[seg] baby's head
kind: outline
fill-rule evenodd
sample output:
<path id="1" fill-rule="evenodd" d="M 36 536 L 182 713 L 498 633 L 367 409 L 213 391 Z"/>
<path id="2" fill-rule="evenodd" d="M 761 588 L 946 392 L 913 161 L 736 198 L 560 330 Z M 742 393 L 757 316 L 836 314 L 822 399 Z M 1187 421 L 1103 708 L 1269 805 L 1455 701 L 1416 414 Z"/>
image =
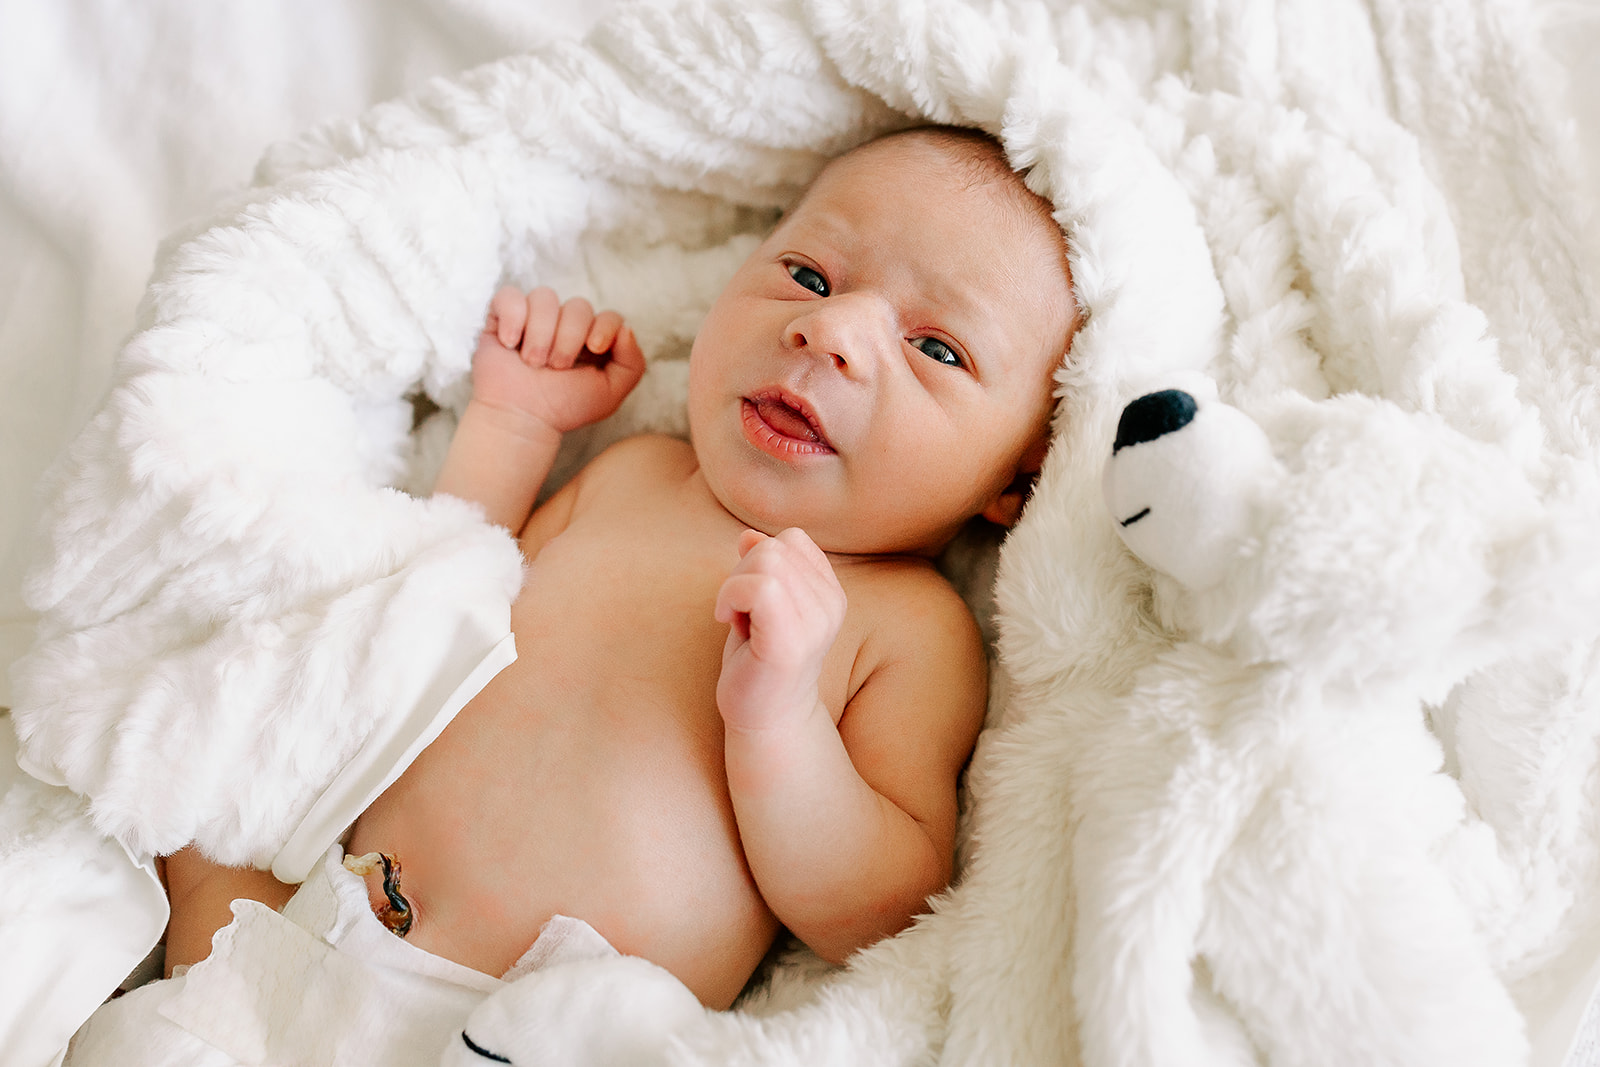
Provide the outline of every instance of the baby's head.
<path id="1" fill-rule="evenodd" d="M 1015 520 L 1047 446 L 1053 375 L 1069 344 L 1075 317 L 1063 237 L 1045 202 L 1026 188 L 993 140 L 975 131 L 922 127 L 879 138 L 831 162 L 763 244 L 743 264 L 713 305 L 693 346 L 689 392 L 690 427 L 701 468 L 722 505 L 745 524 L 769 533 L 798 525 L 828 552 L 935 554 L 975 515 L 1006 525 Z"/>

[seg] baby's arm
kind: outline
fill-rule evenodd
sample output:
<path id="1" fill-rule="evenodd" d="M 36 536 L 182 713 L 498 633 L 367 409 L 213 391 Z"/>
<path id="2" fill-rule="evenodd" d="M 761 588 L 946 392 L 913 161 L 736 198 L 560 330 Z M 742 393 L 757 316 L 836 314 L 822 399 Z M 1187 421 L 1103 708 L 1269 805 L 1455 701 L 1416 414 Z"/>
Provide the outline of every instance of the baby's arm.
<path id="1" fill-rule="evenodd" d="M 986 691 L 986 666 L 975 624 L 952 592 L 905 604 L 901 654 L 888 654 L 851 699 L 837 726 L 816 693 L 821 664 L 844 618 L 844 597 L 825 555 L 799 530 L 789 530 L 772 539 L 748 532 L 740 547 L 745 555 L 719 596 L 717 617 L 731 626 L 717 698 L 724 720 L 728 781 L 746 857 L 765 900 L 784 924 L 823 958 L 836 962 L 879 938 L 900 931 L 950 879 L 956 820 L 956 782 L 982 720 Z"/>
<path id="2" fill-rule="evenodd" d="M 473 392 L 435 485 L 435 490 L 481 504 L 491 520 L 520 533 L 565 432 L 609 415 L 639 380 L 646 364 L 633 334 L 614 311 L 595 314 L 587 301 L 578 298 L 563 305 L 553 291 L 543 287 L 526 294 L 507 286 L 495 293 L 473 362 Z M 197 962 L 209 954 L 213 934 L 232 920 L 230 902 L 243 896 L 279 908 L 295 890 L 264 871 L 223 866 L 207 859 L 191 846 L 164 859 L 164 873 L 172 911 L 166 938 L 167 968 Z"/>
<path id="3" fill-rule="evenodd" d="M 563 304 L 552 290 L 540 287 L 526 294 L 509 285 L 495 293 L 473 362 L 473 391 L 433 490 L 482 504 L 489 519 L 519 534 L 552 465 L 562 434 L 610 415 L 641 378 L 646 365 L 634 335 L 615 311 L 596 313 L 581 297 Z"/>

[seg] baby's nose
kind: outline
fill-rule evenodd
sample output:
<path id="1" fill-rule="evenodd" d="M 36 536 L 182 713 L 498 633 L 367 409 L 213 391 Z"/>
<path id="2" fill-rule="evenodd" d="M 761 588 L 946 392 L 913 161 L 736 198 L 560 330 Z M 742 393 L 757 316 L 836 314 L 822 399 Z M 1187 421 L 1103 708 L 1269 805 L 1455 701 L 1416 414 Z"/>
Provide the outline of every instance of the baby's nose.
<path id="1" fill-rule="evenodd" d="M 786 341 L 791 348 L 827 357 L 838 370 L 853 374 L 867 374 L 885 356 L 892 340 L 897 336 L 892 317 L 876 298 L 853 294 L 841 294 L 810 303 L 805 313 L 795 318 L 788 327 Z"/>

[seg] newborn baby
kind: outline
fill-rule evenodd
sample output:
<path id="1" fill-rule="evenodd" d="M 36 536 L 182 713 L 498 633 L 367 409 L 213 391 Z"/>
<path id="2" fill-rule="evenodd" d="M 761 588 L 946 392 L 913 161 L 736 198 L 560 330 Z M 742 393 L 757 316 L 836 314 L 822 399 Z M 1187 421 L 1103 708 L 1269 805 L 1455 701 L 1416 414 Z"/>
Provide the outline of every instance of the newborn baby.
<path id="1" fill-rule="evenodd" d="M 473 392 L 434 490 L 474 501 L 517 535 L 529 567 L 511 618 L 518 653 L 352 827 L 348 851 L 398 857 L 410 944 L 493 976 L 507 971 L 554 914 L 582 918 L 620 951 L 659 963 L 714 1008 L 731 1004 L 783 926 L 830 961 L 901 929 L 951 877 L 958 777 L 982 723 L 987 689 L 984 651 L 974 619 L 930 561 L 974 516 L 1007 526 L 1017 518 L 1047 446 L 1053 380 L 1075 323 L 1063 238 L 1047 204 L 1026 189 L 993 140 L 972 131 L 924 127 L 883 137 L 834 160 L 726 285 L 693 344 L 689 388 L 690 443 L 651 435 L 615 444 L 536 510 L 532 506 L 564 433 L 611 414 L 644 372 L 644 358 L 622 318 L 542 289 L 496 293 L 473 365 Z M 279 904 L 293 891 L 260 872 L 215 867 L 189 849 L 169 858 L 169 966 L 202 958 L 236 895 Z M 374 908 L 390 908 L 379 869 L 367 877 Z"/>

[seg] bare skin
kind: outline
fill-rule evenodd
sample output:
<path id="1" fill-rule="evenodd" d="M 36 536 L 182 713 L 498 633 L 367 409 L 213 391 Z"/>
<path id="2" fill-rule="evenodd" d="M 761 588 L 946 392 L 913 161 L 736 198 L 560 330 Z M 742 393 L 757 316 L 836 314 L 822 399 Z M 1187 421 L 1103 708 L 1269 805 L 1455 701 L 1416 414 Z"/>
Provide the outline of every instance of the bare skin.
<path id="1" fill-rule="evenodd" d="M 402 856 L 415 945 L 494 975 L 506 971 L 553 913 L 584 918 L 619 949 L 665 966 L 713 1008 L 731 1004 L 782 924 L 831 961 L 901 929 L 950 878 L 958 776 L 981 724 L 986 694 L 984 650 L 970 614 L 928 561 L 969 517 L 1014 521 L 1046 441 L 1051 373 L 1066 346 L 1072 314 L 1058 230 L 1019 207 L 1011 175 L 976 183 L 944 145 L 914 136 L 889 139 L 838 160 L 732 280 L 705 323 L 691 360 L 690 411 L 694 444 L 651 436 L 617 444 L 529 516 L 563 433 L 609 414 L 638 380 L 644 361 L 621 318 L 542 290 L 496 294 L 474 364 L 474 392 L 435 490 L 481 503 L 490 518 L 517 531 L 530 570 L 511 616 L 519 654 L 354 824 L 348 850 Z M 219 872 L 188 851 L 169 858 L 169 878 L 276 902 L 260 872 Z M 169 952 L 209 936 L 218 915 L 175 894 Z"/>
<path id="2" fill-rule="evenodd" d="M 674 972 L 711 1005 L 729 1004 L 770 943 L 778 923 L 747 862 L 732 800 L 716 691 L 728 630 L 709 610 L 738 557 L 744 527 L 716 506 L 683 443 L 647 437 L 614 450 L 577 485 L 570 524 L 536 554 L 512 618 L 520 653 L 357 824 L 349 849 L 401 854 L 418 920 L 409 941 L 495 975 L 511 966 L 551 914 L 580 915 L 624 952 L 649 958 Z M 983 701 L 983 661 L 969 615 L 924 561 L 842 563 L 834 569 L 851 606 L 823 662 L 816 686 L 840 750 L 850 747 L 849 726 L 833 729 L 869 678 L 878 686 L 901 669 L 960 694 L 965 719 L 929 736 L 907 707 L 900 723 L 906 748 L 953 783 L 967 753 Z M 955 792 L 898 783 L 888 766 L 868 769 L 891 796 L 851 866 L 863 882 L 893 884 L 900 874 L 871 877 L 879 866 L 916 869 L 917 877 L 870 915 L 824 913 L 809 921 L 809 940 L 831 957 L 895 929 L 948 879 Z M 888 651 L 869 639 L 910 589 L 923 604 L 926 643 L 917 653 Z M 835 829 L 825 812 L 814 812 L 819 835 Z M 805 928 L 803 902 L 795 902 L 789 920 Z M 506 744 L 522 736 L 539 744 Z"/>

